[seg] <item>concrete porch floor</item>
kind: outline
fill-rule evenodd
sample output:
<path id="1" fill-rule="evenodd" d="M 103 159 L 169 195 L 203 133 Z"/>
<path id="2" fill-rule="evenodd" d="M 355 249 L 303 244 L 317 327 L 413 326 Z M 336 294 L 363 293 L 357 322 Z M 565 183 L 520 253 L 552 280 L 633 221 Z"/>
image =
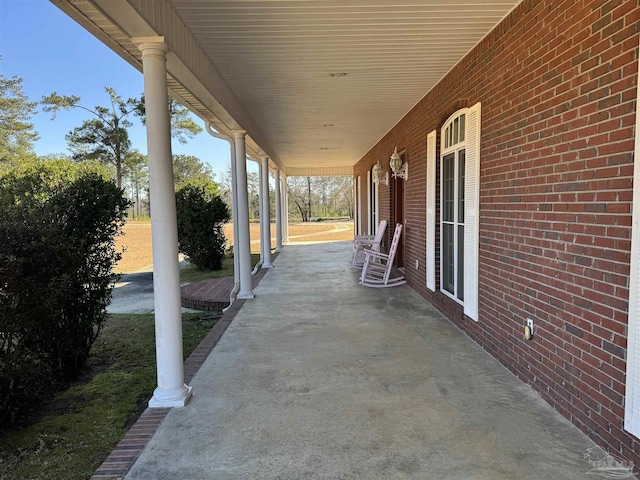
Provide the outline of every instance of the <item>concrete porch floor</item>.
<path id="1" fill-rule="evenodd" d="M 287 246 L 256 290 L 256 299 L 245 303 L 220 341 L 193 380 L 194 396 L 187 407 L 171 411 L 125 478 L 130 479 L 464 479 L 585 479 L 592 466 L 582 455 L 594 444 L 406 286 L 387 289 L 368 289 L 357 285 L 357 273 L 348 268 L 350 241 L 302 246 Z"/>

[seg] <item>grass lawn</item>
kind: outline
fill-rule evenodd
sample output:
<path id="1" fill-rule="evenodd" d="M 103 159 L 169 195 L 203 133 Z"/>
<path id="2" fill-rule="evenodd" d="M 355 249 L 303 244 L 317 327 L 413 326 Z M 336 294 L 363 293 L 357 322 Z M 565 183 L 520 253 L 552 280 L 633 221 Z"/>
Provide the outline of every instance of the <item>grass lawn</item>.
<path id="1" fill-rule="evenodd" d="M 221 270 L 199 270 L 194 264 L 188 264 L 180 269 L 180 280 L 182 283 L 187 282 L 193 282 L 230 276 L 234 276 L 234 272 L 233 265 L 234 267 L 233 257 L 225 256 Z M 251 264 L 254 266 L 260 261 L 260 254 L 251 254 Z"/>
<path id="2" fill-rule="evenodd" d="M 51 480 L 88 479 L 146 407 L 156 383 L 154 324 L 153 315 L 111 315 L 93 347 L 87 370 L 81 379 L 57 396 L 50 402 L 31 414 L 20 429 L 0 432 L 0 480 L 47 479 Z M 204 319 L 202 314 L 184 314 L 183 319 L 184 353 L 186 358 L 215 324 L 215 320 Z"/>

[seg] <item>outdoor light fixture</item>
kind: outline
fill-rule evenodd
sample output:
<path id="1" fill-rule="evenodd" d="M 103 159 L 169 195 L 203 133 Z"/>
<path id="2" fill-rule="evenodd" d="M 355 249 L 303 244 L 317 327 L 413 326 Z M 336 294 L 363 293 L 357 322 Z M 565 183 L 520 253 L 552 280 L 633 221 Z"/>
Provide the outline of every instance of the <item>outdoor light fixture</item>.
<path id="1" fill-rule="evenodd" d="M 389 164 L 392 171 L 392 176 L 395 178 L 401 178 L 407 181 L 408 174 L 407 170 L 408 170 L 406 162 L 403 164 L 402 158 L 397 151 L 397 147 L 396 147 L 393 154 L 391 155 Z"/>
<path id="2" fill-rule="evenodd" d="M 378 159 L 378 163 L 373 167 L 373 179 L 374 183 L 382 183 L 388 187 L 389 182 L 389 178 L 388 171 L 384 171 Z"/>

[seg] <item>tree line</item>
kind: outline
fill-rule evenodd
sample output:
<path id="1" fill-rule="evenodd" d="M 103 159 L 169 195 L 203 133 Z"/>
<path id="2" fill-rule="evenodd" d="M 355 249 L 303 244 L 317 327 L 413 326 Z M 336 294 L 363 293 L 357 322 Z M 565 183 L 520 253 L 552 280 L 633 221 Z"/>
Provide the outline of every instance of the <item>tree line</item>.
<path id="1" fill-rule="evenodd" d="M 74 109 L 84 110 L 90 117 L 65 135 L 70 153 L 45 156 L 44 160 L 68 158 L 76 162 L 95 161 L 104 165 L 111 174 L 117 186 L 124 189 L 130 202 L 128 218 L 150 217 L 147 156 L 133 148 L 129 136 L 129 128 L 133 125 L 132 120 L 136 118 L 144 125 L 146 120 L 144 97 L 123 99 L 113 88 L 105 87 L 110 103 L 106 106 L 88 106 L 77 96 L 52 93 L 43 97 L 41 102 L 30 101 L 22 90 L 22 79 L 18 77 L 8 78 L 0 75 L 0 173 L 30 158 L 35 159 L 33 144 L 39 138 L 30 119 L 40 103 L 45 112 L 51 113 L 53 121 L 62 111 Z M 292 221 L 308 221 L 337 218 L 353 218 L 352 177 L 290 177 L 287 181 L 289 204 L 289 216 Z M 230 171 L 221 174 L 217 183 L 212 168 L 194 155 L 173 155 L 174 182 L 177 191 L 188 183 L 215 183 L 227 206 L 231 207 L 231 176 Z M 183 144 L 203 131 L 191 118 L 188 109 L 168 97 L 172 137 Z M 250 170 L 248 174 L 249 213 L 251 219 L 259 219 L 259 174 Z M 274 188 L 270 188 L 271 217 L 275 216 Z"/>
<path id="2" fill-rule="evenodd" d="M 288 177 L 287 182 L 289 209 L 289 220 L 307 222 L 311 221 L 337 219 L 353 219 L 353 181 L 351 177 Z M 260 217 L 259 202 L 259 174 L 255 172 L 247 172 L 247 178 L 248 190 L 249 218 L 254 221 Z M 230 170 L 221 175 L 219 187 L 222 198 L 231 207 L 232 189 L 231 174 Z M 275 189 L 273 184 L 270 189 L 270 217 L 275 219 Z"/>
<path id="3" fill-rule="evenodd" d="M 112 88 L 105 87 L 109 100 L 109 105 L 91 107 L 83 104 L 79 96 L 61 95 L 55 92 L 45 96 L 38 102 L 30 101 L 22 90 L 22 78 L 14 76 L 10 78 L 0 75 L 0 174 L 30 161 L 37 160 L 33 146 L 39 136 L 30 120 L 40 102 L 44 112 L 52 113 L 52 121 L 63 110 L 79 109 L 87 112 L 90 117 L 65 135 L 70 154 L 53 154 L 40 158 L 45 161 L 67 159 L 77 162 L 94 161 L 105 166 L 119 188 L 123 188 L 132 202 L 128 212 L 130 217 L 149 216 L 148 188 L 148 157 L 132 147 L 129 132 L 133 117 L 137 117 L 142 124 L 146 122 L 144 97 L 124 99 Z M 190 155 L 173 155 L 174 181 L 177 190 L 189 182 L 196 183 L 214 182 L 214 174 L 211 168 L 197 157 Z M 203 130 L 190 118 L 188 110 L 169 96 L 168 107 L 170 112 L 172 137 L 184 144 Z"/>

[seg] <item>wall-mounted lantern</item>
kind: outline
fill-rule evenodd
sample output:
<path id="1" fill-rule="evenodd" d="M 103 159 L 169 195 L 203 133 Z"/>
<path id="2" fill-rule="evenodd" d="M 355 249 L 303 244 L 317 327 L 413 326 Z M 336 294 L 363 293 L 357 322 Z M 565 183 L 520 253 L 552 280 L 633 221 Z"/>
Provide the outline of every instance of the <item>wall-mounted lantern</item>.
<path id="1" fill-rule="evenodd" d="M 392 171 L 392 176 L 395 178 L 401 178 L 406 181 L 408 177 L 408 167 L 406 162 L 403 163 L 402 159 L 400 155 L 397 151 L 397 147 L 396 147 L 393 154 L 391 155 L 389 164 Z"/>
<path id="2" fill-rule="evenodd" d="M 387 186 L 389 185 L 389 174 L 386 169 L 383 173 L 383 169 L 378 159 L 378 163 L 373 167 L 373 179 L 374 183 L 381 183 Z"/>

